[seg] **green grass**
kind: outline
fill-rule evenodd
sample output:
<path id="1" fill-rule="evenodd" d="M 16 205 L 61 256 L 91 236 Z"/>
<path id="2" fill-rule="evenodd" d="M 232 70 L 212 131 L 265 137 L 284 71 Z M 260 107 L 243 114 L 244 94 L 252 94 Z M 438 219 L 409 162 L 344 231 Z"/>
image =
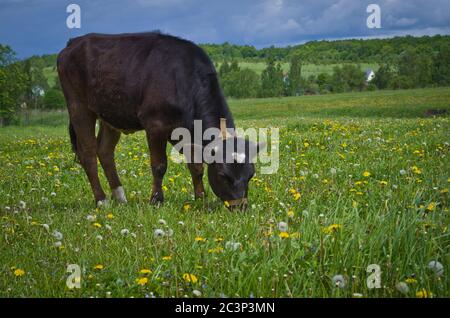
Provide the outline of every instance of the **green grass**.
<path id="1" fill-rule="evenodd" d="M 0 220 L 2 232 L 0 239 L 0 297 L 111 297 L 192 296 L 195 288 L 205 297 L 227 296 L 246 297 L 353 297 L 355 293 L 368 297 L 414 297 L 419 290 L 431 291 L 434 297 L 449 297 L 450 236 L 449 231 L 448 191 L 450 179 L 449 144 L 450 121 L 448 116 L 433 118 L 424 117 L 425 110 L 431 108 L 450 109 L 449 88 L 287 98 L 229 101 L 238 125 L 245 127 L 280 127 L 280 166 L 277 174 L 257 175 L 250 185 L 249 208 L 245 213 L 229 212 L 214 196 L 208 186 L 207 201 L 193 201 L 189 174 L 185 166 L 171 162 L 164 181 L 166 202 L 159 208 L 149 205 L 151 178 L 145 137 L 142 132 L 122 137 L 116 152 L 116 161 L 129 201 L 126 205 L 114 204 L 107 208 L 95 209 L 90 188 L 82 168 L 74 162 L 65 125 L 10 127 L 0 129 Z M 67 264 L 77 264 L 82 268 L 81 289 L 66 288 Z M 380 289 L 368 289 L 366 267 L 378 263 L 382 272 Z M 426 267 L 432 259 L 444 264 L 444 274 L 439 278 Z M 331 281 L 334 275 L 343 275 L 347 281 L 344 288 L 336 288 Z M 154 238 L 154 230 L 173 229 L 173 237 Z M 144 268 L 152 271 L 143 287 L 136 282 Z M 279 221 L 288 223 L 289 238 L 280 238 Z M 404 295 L 397 292 L 396 284 L 408 280 L 409 292 Z M 62 247 L 57 247 L 52 233 L 56 230 L 63 234 Z M 196 275 L 197 283 L 187 282 L 182 276 L 187 273 Z M 227 242 L 239 242 L 241 247 L 235 250 L 229 249 Z M 88 215 L 95 216 L 100 228 L 87 219 Z M 328 233 L 326 229 L 333 224 L 338 225 L 336 231 Z M 129 229 L 130 235 L 121 235 L 121 229 Z M 25 272 L 23 276 L 16 276 L 17 268 Z M 108 188 L 102 171 L 101 176 L 104 188 Z M 294 190 L 301 194 L 297 201 L 293 194 Z M 93 269 L 98 264 L 105 266 L 102 270 Z M 165 219 L 166 225 L 159 224 L 159 219 Z"/>

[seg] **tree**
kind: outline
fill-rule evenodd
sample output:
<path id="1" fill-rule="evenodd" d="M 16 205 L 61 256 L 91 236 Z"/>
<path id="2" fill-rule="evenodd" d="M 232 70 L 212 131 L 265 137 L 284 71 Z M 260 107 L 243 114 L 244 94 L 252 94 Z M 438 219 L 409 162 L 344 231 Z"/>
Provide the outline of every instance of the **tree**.
<path id="1" fill-rule="evenodd" d="M 43 98 L 43 107 L 47 109 L 59 109 L 64 107 L 66 103 L 64 97 L 63 93 L 59 90 L 55 88 L 54 88 L 47 90 Z"/>
<path id="2" fill-rule="evenodd" d="M 428 54 L 422 53 L 415 49 L 410 48 L 400 53 L 398 61 L 398 74 L 405 87 L 402 88 L 424 87 L 431 83 L 432 77 L 433 62 L 431 58 Z"/>
<path id="3" fill-rule="evenodd" d="M 435 56 L 433 64 L 434 64 L 432 78 L 433 82 L 439 85 L 450 85 L 450 44 L 446 43 L 448 44 L 443 44 L 440 48 L 439 52 Z"/>
<path id="4" fill-rule="evenodd" d="M 15 53 L 9 46 L 0 45 L 0 126 L 9 124 L 13 119 L 16 112 L 24 98 L 26 86 L 26 77 L 21 66 L 16 62 Z"/>
<path id="5" fill-rule="evenodd" d="M 300 94 L 301 76 L 301 71 L 302 67 L 301 60 L 299 55 L 293 55 L 291 58 L 290 68 L 289 73 L 289 95 L 295 96 Z"/>
<path id="6" fill-rule="evenodd" d="M 280 63 L 275 63 L 274 58 L 268 58 L 266 69 L 264 69 L 261 75 L 261 86 L 260 97 L 271 97 L 282 96 L 283 92 L 283 75 Z"/>

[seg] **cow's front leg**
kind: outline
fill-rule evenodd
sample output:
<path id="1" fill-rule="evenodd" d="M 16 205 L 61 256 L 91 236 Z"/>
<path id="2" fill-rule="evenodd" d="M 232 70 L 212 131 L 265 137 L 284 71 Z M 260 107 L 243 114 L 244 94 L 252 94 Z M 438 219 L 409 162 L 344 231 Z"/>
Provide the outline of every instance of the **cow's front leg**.
<path id="1" fill-rule="evenodd" d="M 205 194 L 204 186 L 203 183 L 203 179 L 202 181 L 204 171 L 202 163 L 188 163 L 187 165 L 190 171 L 192 178 L 194 189 L 195 199 L 199 199 L 204 198 Z"/>
<path id="2" fill-rule="evenodd" d="M 159 204 L 164 201 L 164 197 L 162 188 L 162 184 L 163 178 L 167 169 L 167 157 L 166 153 L 167 137 L 166 133 L 160 133 L 153 131 L 151 132 L 147 132 L 147 137 L 148 143 L 150 150 L 151 168 L 153 177 L 153 181 L 152 192 L 150 202 L 153 204 Z"/>

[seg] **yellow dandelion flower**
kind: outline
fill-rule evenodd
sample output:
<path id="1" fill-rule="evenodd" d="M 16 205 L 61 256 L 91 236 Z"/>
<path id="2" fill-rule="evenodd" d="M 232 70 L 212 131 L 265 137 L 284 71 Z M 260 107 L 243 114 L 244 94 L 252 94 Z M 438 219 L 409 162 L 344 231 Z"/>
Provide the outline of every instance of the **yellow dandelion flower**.
<path id="1" fill-rule="evenodd" d="M 218 237 L 213 240 L 218 243 L 223 241 L 224 239 L 222 237 Z"/>
<path id="2" fill-rule="evenodd" d="M 336 232 L 342 228 L 342 225 L 338 224 L 333 224 L 327 227 L 323 228 L 323 233 L 328 234 L 330 234 Z"/>
<path id="3" fill-rule="evenodd" d="M 167 190 L 168 192 L 168 190 L 167 186 L 162 186 L 162 190 L 166 192 Z"/>
<path id="4" fill-rule="evenodd" d="M 94 266 L 94 270 L 103 270 L 104 269 L 104 265 L 100 264 L 98 264 Z"/>
<path id="5" fill-rule="evenodd" d="M 366 178 L 371 176 L 371 173 L 367 171 L 363 172 L 363 177 L 367 177 Z"/>
<path id="6" fill-rule="evenodd" d="M 108 219 L 113 219 L 114 217 L 115 216 L 111 213 L 108 213 L 107 216 Z"/>
<path id="7" fill-rule="evenodd" d="M 408 284 L 413 284 L 417 283 L 417 280 L 414 278 L 408 278 L 404 281 Z"/>
<path id="8" fill-rule="evenodd" d="M 183 206 L 184 211 L 186 211 L 187 212 L 190 208 L 190 204 L 189 203 L 185 203 Z"/>
<path id="9" fill-rule="evenodd" d="M 297 201 L 300 199 L 301 195 L 300 193 L 296 192 L 293 196 L 294 200 Z"/>
<path id="10" fill-rule="evenodd" d="M 389 183 L 388 182 L 384 180 L 380 180 L 382 181 L 379 181 L 379 184 L 383 186 L 385 186 Z"/>
<path id="11" fill-rule="evenodd" d="M 225 207 L 228 207 L 226 208 L 230 207 L 230 206 L 229 202 L 225 200 L 224 203 Z"/>
<path id="12" fill-rule="evenodd" d="M 293 218 L 295 215 L 294 211 L 290 210 L 287 212 L 288 217 Z"/>
<path id="13" fill-rule="evenodd" d="M 151 274 L 152 272 L 151 270 L 147 268 L 144 268 L 140 270 L 140 273 L 144 275 Z"/>
<path id="14" fill-rule="evenodd" d="M 93 222 L 93 226 L 97 228 L 101 228 L 103 226 L 99 223 L 95 222 L 94 224 Z"/>
<path id="15" fill-rule="evenodd" d="M 18 268 L 13 271 L 15 272 L 13 272 L 16 277 L 20 277 L 25 275 L 25 271 L 22 269 Z"/>
<path id="16" fill-rule="evenodd" d="M 184 274 L 183 275 L 183 279 L 187 282 L 192 283 L 194 284 L 198 282 L 198 279 L 194 274 L 186 273 Z"/>
<path id="17" fill-rule="evenodd" d="M 433 295 L 431 291 L 427 291 L 426 289 L 422 289 L 416 292 L 416 297 L 419 298 L 432 298 Z"/>
<path id="18" fill-rule="evenodd" d="M 143 286 L 147 284 L 148 282 L 148 278 L 146 277 L 140 277 L 142 278 L 137 278 L 136 281 L 137 284 Z"/>
<path id="19" fill-rule="evenodd" d="M 198 237 L 195 237 L 195 241 L 198 242 L 205 242 L 206 240 L 206 239 L 200 236 L 196 236 Z"/>
<path id="20" fill-rule="evenodd" d="M 166 261 L 170 261 L 172 258 L 172 256 L 165 256 L 161 258 L 163 259 L 162 260 Z"/>
<path id="21" fill-rule="evenodd" d="M 288 232 L 280 232 L 279 235 L 279 237 L 283 239 L 287 238 L 291 237 L 290 236 Z"/>
<path id="22" fill-rule="evenodd" d="M 430 203 L 429 203 L 426 209 L 426 210 L 431 212 L 432 211 L 435 209 L 435 204 L 436 203 L 432 202 Z"/>

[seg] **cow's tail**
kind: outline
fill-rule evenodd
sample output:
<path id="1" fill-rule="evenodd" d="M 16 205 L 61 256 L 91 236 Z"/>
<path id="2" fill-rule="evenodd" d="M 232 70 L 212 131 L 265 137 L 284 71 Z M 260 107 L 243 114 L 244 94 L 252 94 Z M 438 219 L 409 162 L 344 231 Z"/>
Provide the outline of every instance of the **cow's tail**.
<path id="1" fill-rule="evenodd" d="M 69 132 L 72 149 L 75 154 L 75 161 L 79 163 L 79 159 L 77 149 L 77 137 L 72 123 L 69 120 Z"/>

